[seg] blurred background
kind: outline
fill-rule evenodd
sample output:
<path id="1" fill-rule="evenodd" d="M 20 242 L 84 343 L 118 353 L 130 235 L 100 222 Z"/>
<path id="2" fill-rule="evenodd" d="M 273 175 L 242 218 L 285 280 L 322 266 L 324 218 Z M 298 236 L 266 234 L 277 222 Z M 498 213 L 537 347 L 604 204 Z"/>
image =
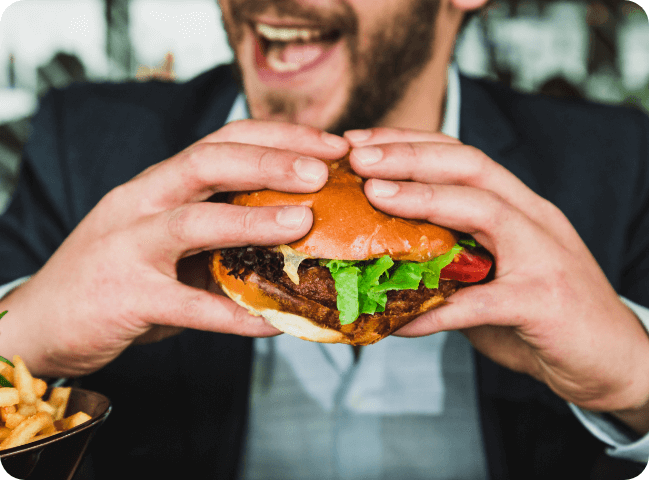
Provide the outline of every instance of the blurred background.
<path id="1" fill-rule="evenodd" d="M 232 56 L 222 28 L 216 0 L 22 0 L 11 5 L 0 18 L 0 213 L 4 207 L 17 177 L 21 149 L 29 133 L 29 120 L 37 107 L 38 99 L 51 88 L 63 87 L 73 82 L 96 81 L 148 81 L 154 78 L 164 81 L 185 81 L 217 64 L 230 61 Z M 461 71 L 469 75 L 500 80 L 518 90 L 565 97 L 581 97 L 600 102 L 620 104 L 649 111 L 649 25 L 645 12 L 634 3 L 615 0 L 554 1 L 550 0 L 493 0 L 486 9 L 471 20 L 458 42 L 456 55 Z"/>

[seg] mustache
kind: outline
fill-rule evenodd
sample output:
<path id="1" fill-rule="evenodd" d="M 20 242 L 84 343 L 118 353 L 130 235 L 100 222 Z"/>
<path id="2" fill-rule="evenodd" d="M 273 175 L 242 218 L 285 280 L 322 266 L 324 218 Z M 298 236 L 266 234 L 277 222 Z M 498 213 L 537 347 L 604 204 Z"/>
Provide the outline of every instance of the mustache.
<path id="1" fill-rule="evenodd" d="M 268 14 L 279 17 L 298 18 L 323 27 L 329 30 L 336 30 L 348 33 L 356 33 L 358 29 L 358 21 L 356 13 L 347 2 L 337 2 L 333 8 L 324 9 L 307 5 L 295 0 L 232 0 L 231 5 L 234 19 L 237 23 L 248 22 L 262 14 Z"/>

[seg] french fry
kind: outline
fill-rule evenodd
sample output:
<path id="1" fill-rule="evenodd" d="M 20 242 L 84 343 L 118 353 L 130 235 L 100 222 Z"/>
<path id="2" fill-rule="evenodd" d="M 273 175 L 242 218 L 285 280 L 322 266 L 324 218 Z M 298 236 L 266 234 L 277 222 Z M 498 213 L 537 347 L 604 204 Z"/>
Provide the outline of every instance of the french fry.
<path id="1" fill-rule="evenodd" d="M 14 429 L 22 423 L 26 418 L 26 417 L 18 413 L 12 413 L 7 416 L 7 420 L 5 422 L 5 426 L 9 428 Z"/>
<path id="2" fill-rule="evenodd" d="M 54 423 L 62 430 L 68 430 L 77 426 L 91 419 L 90 416 L 83 412 L 78 412 Z"/>
<path id="3" fill-rule="evenodd" d="M 25 420 L 12 431 L 7 438 L 0 443 L 0 450 L 22 445 L 28 442 L 42 430 L 52 424 L 52 420 L 51 416 L 43 412 L 40 412 Z"/>
<path id="4" fill-rule="evenodd" d="M 32 416 L 38 412 L 36 405 L 25 404 L 21 404 L 17 409 L 17 413 L 26 417 Z"/>
<path id="5" fill-rule="evenodd" d="M 2 407 L 15 405 L 19 403 L 20 399 L 19 391 L 15 388 L 3 387 L 0 390 L 0 406 Z"/>
<path id="6" fill-rule="evenodd" d="M 0 419 L 4 422 L 6 422 L 7 418 L 8 415 L 11 414 L 16 413 L 16 409 L 17 410 L 15 405 L 9 405 L 11 406 L 0 407 Z"/>
<path id="7" fill-rule="evenodd" d="M 6 427 L 0 427 L 0 441 L 1 441 L 8 437 L 12 431 L 13 430 Z"/>
<path id="8" fill-rule="evenodd" d="M 34 392 L 38 398 L 42 397 L 45 393 L 47 389 L 47 384 L 48 383 L 43 380 L 38 378 L 34 378 L 33 381 L 33 388 Z"/>
<path id="9" fill-rule="evenodd" d="M 55 416 L 53 414 L 54 420 L 60 420 L 64 417 L 71 390 L 71 387 L 55 387 L 52 391 L 49 398 L 48 403 L 57 409 Z"/>
<path id="10" fill-rule="evenodd" d="M 36 407 L 38 411 L 41 411 L 49 414 L 54 418 L 55 414 L 57 413 L 57 409 L 48 403 L 38 398 L 37 402 Z"/>
<path id="11" fill-rule="evenodd" d="M 26 366 L 19 355 L 14 355 L 13 359 L 14 367 L 14 385 L 18 390 L 21 402 L 32 405 L 36 403 L 37 396 L 34 391 L 34 380 Z"/>
<path id="12" fill-rule="evenodd" d="M 51 425 L 44 428 L 40 433 L 42 435 L 49 435 L 57 433 L 59 433 L 59 431 L 54 425 L 54 423 L 51 424 Z"/>

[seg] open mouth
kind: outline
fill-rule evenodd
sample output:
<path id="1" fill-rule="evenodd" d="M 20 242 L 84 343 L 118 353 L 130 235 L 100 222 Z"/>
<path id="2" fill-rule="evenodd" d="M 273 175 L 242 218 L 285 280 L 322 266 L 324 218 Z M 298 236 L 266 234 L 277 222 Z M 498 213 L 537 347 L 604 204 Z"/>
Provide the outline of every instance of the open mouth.
<path id="1" fill-rule="evenodd" d="M 342 35 L 340 30 L 306 26 L 278 26 L 265 23 L 255 23 L 251 25 L 257 39 L 258 49 L 261 56 L 258 60 L 264 66 L 276 73 L 282 74 L 295 73 L 314 66 L 322 61 L 340 39 Z"/>

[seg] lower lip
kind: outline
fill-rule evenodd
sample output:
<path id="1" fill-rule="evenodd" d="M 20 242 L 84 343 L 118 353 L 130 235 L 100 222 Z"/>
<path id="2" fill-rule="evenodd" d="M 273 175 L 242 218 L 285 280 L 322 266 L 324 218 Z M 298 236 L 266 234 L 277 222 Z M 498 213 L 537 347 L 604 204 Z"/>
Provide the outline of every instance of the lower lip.
<path id="1" fill-rule="evenodd" d="M 314 61 L 296 71 L 282 72 L 275 72 L 268 64 L 262 50 L 261 40 L 255 35 L 255 60 L 257 68 L 257 73 L 260 80 L 266 83 L 271 83 L 278 82 L 285 85 L 286 81 L 302 79 L 303 75 L 309 73 L 322 65 L 329 60 L 333 56 L 334 52 L 338 50 L 340 41 L 334 45 L 326 49 L 322 55 Z"/>

